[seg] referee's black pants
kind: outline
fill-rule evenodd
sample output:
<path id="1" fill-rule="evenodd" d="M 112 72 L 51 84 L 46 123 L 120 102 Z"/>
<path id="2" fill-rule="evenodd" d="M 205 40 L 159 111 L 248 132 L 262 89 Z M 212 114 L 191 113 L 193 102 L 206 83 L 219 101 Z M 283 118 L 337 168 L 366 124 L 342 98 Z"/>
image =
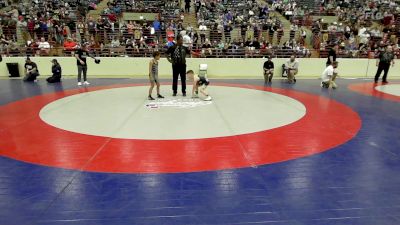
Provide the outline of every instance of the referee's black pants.
<path id="1" fill-rule="evenodd" d="M 375 76 L 375 82 L 377 82 L 382 72 L 383 70 L 384 72 L 384 74 L 382 80 L 384 82 L 388 81 L 387 80 L 387 75 L 390 67 L 390 63 L 379 62 L 378 68 L 377 72 Z"/>
<path id="2" fill-rule="evenodd" d="M 172 84 L 173 93 L 175 94 L 177 93 L 178 85 L 178 79 L 180 75 L 182 88 L 182 93 L 185 94 L 186 92 L 186 64 L 174 64 L 176 65 L 172 65 L 173 73 L 173 86 Z"/>

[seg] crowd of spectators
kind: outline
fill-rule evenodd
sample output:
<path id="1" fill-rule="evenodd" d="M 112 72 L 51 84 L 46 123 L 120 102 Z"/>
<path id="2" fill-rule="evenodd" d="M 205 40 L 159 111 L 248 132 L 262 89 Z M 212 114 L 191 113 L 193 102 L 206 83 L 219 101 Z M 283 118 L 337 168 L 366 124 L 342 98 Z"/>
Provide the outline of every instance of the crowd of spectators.
<path id="1" fill-rule="evenodd" d="M 76 32 L 77 25 L 84 23 L 88 10 L 95 9 L 99 0 L 82 1 L 84 0 L 55 0 L 51 1 L 37 0 L 32 1 L 17 1 L 19 4 L 9 4 L 13 2 L 8 2 L 5 5 L 10 7 L 9 10 L 1 14 L 1 25 L 2 38 L 0 44 L 0 50 L 6 54 L 21 47 L 40 49 L 40 51 L 33 51 L 34 53 L 49 54 L 49 48 L 62 45 L 67 37 L 76 37 Z M 18 43 L 18 34 L 22 38 L 22 43 Z M 44 42 L 46 42 L 45 46 L 46 50 L 42 47 Z"/>
<path id="2" fill-rule="evenodd" d="M 3 54 L 17 50 L 21 43 L 17 43 L 18 35 L 22 36 L 25 46 L 31 54 L 49 55 L 53 47 L 62 47 L 65 52 L 72 52 L 83 42 L 88 42 L 93 49 L 99 49 L 98 53 L 134 56 L 146 54 L 156 50 L 161 52 L 173 44 L 177 35 L 182 35 L 186 46 L 193 49 L 194 56 L 209 57 L 225 57 L 242 55 L 249 57 L 261 57 L 279 53 L 283 58 L 294 53 L 301 57 L 307 57 L 311 54 L 305 42 L 307 35 L 305 25 L 312 31 L 312 47 L 323 52 L 337 43 L 340 47 L 339 55 L 350 57 L 362 57 L 389 44 L 397 48 L 399 32 L 398 16 L 400 8 L 393 0 L 363 1 L 356 0 L 322 1 L 320 10 L 336 14 L 339 20 L 331 23 L 326 23 L 321 19 L 313 21 L 306 7 L 293 0 L 276 0 L 268 4 L 253 0 L 171 0 L 165 1 L 149 0 L 145 1 L 123 0 L 109 0 L 106 7 L 97 19 L 87 15 L 88 10 L 95 9 L 100 0 L 55 0 L 51 1 L 35 0 L 12 6 L 11 1 L 0 2 L 12 8 L 1 15 L 2 35 L 0 39 L 0 50 Z M 121 15 L 125 12 L 149 12 L 157 15 L 154 20 L 142 19 L 124 22 Z M 184 24 L 185 11 L 196 14 L 197 24 Z M 276 13 L 280 13 L 291 22 L 291 26 L 285 28 Z M 290 37 L 282 40 L 285 35 Z"/>
<path id="3" fill-rule="evenodd" d="M 272 8 L 284 16 L 292 23 L 291 30 L 296 30 L 295 26 L 306 26 L 310 28 L 312 32 L 311 43 L 313 48 L 321 52 L 320 57 L 325 57 L 329 49 L 336 45 L 340 46 L 338 54 L 342 57 L 373 57 L 387 45 L 392 45 L 396 53 L 398 52 L 400 20 L 399 16 L 400 12 L 400 8 L 399 4 L 392 0 L 339 0 L 341 1 L 326 0 L 318 1 L 316 7 L 308 9 L 306 4 L 300 4 L 293 0 L 277 0 L 272 3 Z M 312 20 L 312 15 L 328 15 L 337 16 L 338 20 L 326 22 L 322 19 Z M 300 40 L 304 40 L 307 34 L 300 29 Z"/>
<path id="4" fill-rule="evenodd" d="M 400 12 L 400 8 L 398 4 L 393 1 L 355 1 L 346 0 L 344 1 L 331 1 L 324 4 L 324 10 L 332 10 L 338 17 L 338 21 L 334 21 L 330 23 L 326 23 L 321 19 L 314 22 L 312 26 L 312 31 L 315 37 L 314 48 L 321 50 L 325 53 L 330 48 L 335 45 L 339 45 L 339 54 L 343 57 L 374 57 L 380 51 L 389 45 L 393 46 L 395 53 L 398 54 L 399 40 L 400 35 L 399 24 L 397 19 Z"/>
<path id="5" fill-rule="evenodd" d="M 16 27 L 21 32 L 28 54 L 48 55 L 52 47 L 62 47 L 67 54 L 75 49 L 83 42 L 89 42 L 91 48 L 100 49 L 100 53 L 107 48 L 114 48 L 117 53 L 119 48 L 124 48 L 129 55 L 139 54 L 167 48 L 172 45 L 175 38 L 179 34 L 185 37 L 186 44 L 192 48 L 195 55 L 209 57 L 229 55 L 261 56 L 267 54 L 271 54 L 278 50 L 291 50 L 303 53 L 306 52 L 304 45 L 293 39 L 287 42 L 280 41 L 283 35 L 283 29 L 281 21 L 277 17 L 270 14 L 271 9 L 265 4 L 260 4 L 255 1 L 220 1 L 198 0 L 190 3 L 195 7 L 186 7 L 186 11 L 195 10 L 199 24 L 188 24 L 184 28 L 183 23 L 185 14 L 180 5 L 182 1 L 145 1 L 119 0 L 109 1 L 106 8 L 98 18 L 86 17 L 87 10 L 96 9 L 96 1 L 81 1 L 77 0 L 63 1 L 51 1 L 35 0 L 12 6 L 10 10 L 2 16 L 2 36 L 0 46 L 2 52 L 8 54 L 22 45 L 17 43 L 18 32 L 14 32 Z M 122 21 L 120 16 L 123 11 L 160 13 L 160 17 L 154 21 L 141 20 L 137 21 Z"/>
<path id="6" fill-rule="evenodd" d="M 251 0 L 245 1 L 234 0 L 232 1 L 215 1 L 195 0 L 195 9 L 199 26 L 198 31 L 193 33 L 194 46 L 199 46 L 204 48 L 206 34 L 209 33 L 209 38 L 207 46 L 211 45 L 215 49 L 223 52 L 227 50 L 241 51 L 246 56 L 273 54 L 277 52 L 284 52 L 283 56 L 289 56 L 293 53 L 297 53 L 300 56 L 309 56 L 309 51 L 303 51 L 304 47 L 304 42 L 301 43 L 300 36 L 293 35 L 288 41 L 284 42 L 282 39 L 284 35 L 284 26 L 280 19 L 274 14 L 275 9 L 264 2 Z M 203 55 L 208 52 L 203 50 Z M 200 42 L 196 41 L 199 40 L 198 36 L 200 36 Z M 296 27 L 295 34 L 298 30 Z"/>
<path id="7" fill-rule="evenodd" d="M 65 52 L 71 52 L 83 42 L 89 42 L 91 48 L 99 49 L 107 55 L 107 48 L 113 48 L 113 51 L 119 52 L 118 48 L 127 50 L 127 56 L 165 49 L 173 44 L 174 39 L 179 35 L 185 36 L 186 44 L 192 48 L 195 56 L 214 57 L 228 55 L 262 56 L 280 50 L 290 50 L 304 52 L 304 45 L 295 40 L 288 42 L 281 41 L 283 34 L 283 28 L 280 20 L 271 14 L 271 9 L 268 5 L 250 1 L 237 0 L 231 1 L 215 1 L 205 0 L 185 1 L 186 11 L 195 11 L 198 20 L 198 24 L 188 24 L 184 27 L 183 22 L 185 14 L 181 6 L 182 1 L 177 0 L 161 1 L 151 0 L 147 1 L 117 0 L 110 0 L 99 18 L 86 17 L 87 10 L 96 9 L 97 0 L 85 1 L 74 0 L 64 1 L 52 1 L 37 0 L 33 1 L 26 1 L 22 4 L 15 5 L 3 16 L 2 25 L 3 34 L 0 46 L 3 54 L 11 52 L 20 46 L 17 42 L 18 32 L 15 32 L 15 28 L 20 31 L 29 54 L 48 55 L 50 50 L 42 48 L 43 38 L 50 47 L 63 47 Z M 153 21 L 140 20 L 132 21 L 125 21 L 120 18 L 123 11 L 140 12 L 150 12 L 159 13 L 160 16 Z"/>

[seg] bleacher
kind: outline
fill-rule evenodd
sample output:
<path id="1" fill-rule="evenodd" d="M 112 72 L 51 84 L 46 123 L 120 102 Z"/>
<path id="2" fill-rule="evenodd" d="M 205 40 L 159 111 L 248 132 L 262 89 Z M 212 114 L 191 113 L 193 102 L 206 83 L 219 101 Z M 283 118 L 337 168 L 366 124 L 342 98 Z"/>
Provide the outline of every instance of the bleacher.
<path id="1" fill-rule="evenodd" d="M 150 30 L 142 26 L 134 30 L 133 33 L 138 29 L 141 34 L 139 38 L 128 32 L 126 28 L 120 26 L 121 19 L 118 19 L 113 28 L 103 29 L 99 29 L 88 35 L 84 27 L 84 37 L 79 38 L 86 40 L 95 39 L 96 43 L 92 47 L 99 56 L 107 56 L 111 57 L 128 56 L 133 57 L 146 56 L 150 56 L 153 51 L 158 50 L 162 52 L 166 49 L 165 44 L 158 41 L 154 34 L 150 34 Z M 299 54 L 293 50 L 283 49 L 280 47 L 276 46 L 267 50 L 263 49 L 250 50 L 246 47 L 239 47 L 239 49 L 228 49 L 226 44 L 224 49 L 217 48 L 217 43 L 225 40 L 225 31 L 219 31 L 214 27 L 215 21 L 223 12 L 218 9 L 207 12 L 207 19 L 205 23 L 208 29 L 204 32 L 211 42 L 212 45 L 211 54 L 203 54 L 201 48 L 200 42 L 193 46 L 193 57 L 225 57 L 229 58 L 238 57 L 264 57 L 271 54 L 275 57 L 287 57 L 294 53 Z M 163 23 L 173 20 L 177 22 L 180 20 L 178 13 L 180 9 L 178 5 L 173 5 L 164 1 L 150 0 L 135 1 L 135 5 L 130 5 L 130 0 L 115 0 L 114 4 L 120 8 L 121 12 L 150 12 L 159 13 L 159 17 Z M 247 30 L 241 31 L 239 24 L 232 23 L 233 29 L 229 34 L 231 40 L 249 40 L 256 36 L 261 41 L 265 37 L 268 41 L 269 35 L 267 30 Z M 54 39 L 54 32 L 42 31 L 36 30 L 34 31 L 28 30 L 36 38 L 45 37 L 53 47 L 49 55 L 71 55 L 71 51 L 63 51 L 62 47 L 57 44 Z M 71 23 L 72 32 L 71 36 L 78 39 L 74 29 L 74 25 L 77 20 L 84 19 L 85 15 L 80 14 L 80 6 L 73 0 L 67 0 L 70 5 L 70 11 L 77 16 L 73 18 L 65 17 L 60 19 L 59 24 L 64 23 L 68 24 Z M 225 13 L 230 9 L 233 13 L 242 10 L 246 8 L 247 1 L 241 0 L 232 0 L 223 4 Z M 37 49 L 20 47 L 17 49 L 9 49 L 1 54 L 16 55 L 35 54 Z M 313 34 L 313 46 L 319 53 L 320 57 L 325 57 L 326 50 L 320 48 L 321 39 L 325 35 L 321 34 Z M 18 39 L 15 26 L 3 26 L 3 32 L 9 39 L 14 40 Z M 303 17 L 293 17 L 292 21 L 300 26 L 311 25 L 312 18 L 308 16 Z M 344 33 L 337 32 L 335 33 L 328 33 L 328 43 L 333 43 L 341 39 Z M 121 41 L 121 46 L 116 48 L 109 47 L 114 36 Z M 135 47 L 125 47 L 125 40 L 132 39 L 136 43 Z M 297 2 L 308 6 L 316 2 L 308 0 L 301 0 Z M 400 17 L 396 15 L 394 24 L 399 31 L 400 26 Z M 357 57 L 367 57 L 368 53 L 360 52 Z M 163 40 L 167 37 L 164 29 L 161 33 Z M 290 32 L 290 39 L 296 38 L 295 33 Z M 45 7 L 45 3 L 40 0 L 39 7 Z M 349 54 L 345 54 L 341 57 L 353 57 Z M 400 32 L 394 32 L 393 34 L 399 37 Z M 279 35 L 276 31 L 274 34 L 279 40 Z M 103 14 L 102 17 L 107 18 L 108 14 Z M 368 25 L 369 20 L 364 20 L 365 24 Z M 199 42 L 201 31 L 197 30 L 199 37 Z M 300 57 L 308 57 L 308 55 L 304 54 Z M 139 20 L 138 23 L 142 24 L 144 21 Z M 153 24 L 151 20 L 146 24 Z M 146 38 L 140 43 L 142 37 Z M 285 33 L 290 31 L 285 28 Z M 377 38 L 372 41 L 379 41 Z M 91 1 L 98 2 L 98 0 L 92 0 Z M 192 24 L 196 28 L 196 24 Z M 178 30 L 175 35 L 180 31 Z"/>

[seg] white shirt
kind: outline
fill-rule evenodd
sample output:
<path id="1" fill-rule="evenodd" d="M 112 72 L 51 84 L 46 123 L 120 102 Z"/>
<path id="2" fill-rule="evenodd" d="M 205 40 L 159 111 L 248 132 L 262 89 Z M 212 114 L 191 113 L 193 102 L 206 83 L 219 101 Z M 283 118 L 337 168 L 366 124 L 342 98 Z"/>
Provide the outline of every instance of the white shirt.
<path id="1" fill-rule="evenodd" d="M 44 41 L 45 42 L 39 42 L 38 47 L 40 49 L 44 48 L 45 49 L 49 49 L 50 48 L 50 44 L 48 42 Z"/>
<path id="2" fill-rule="evenodd" d="M 322 81 L 325 82 L 329 81 L 331 77 L 332 77 L 335 72 L 337 72 L 336 69 L 334 69 L 332 65 L 328 65 L 330 66 L 326 67 L 321 76 Z"/>
<path id="3" fill-rule="evenodd" d="M 359 31 L 359 36 L 363 35 L 364 33 L 365 31 L 366 33 L 366 28 L 362 27 Z"/>
<path id="4" fill-rule="evenodd" d="M 207 27 L 204 25 L 200 25 L 199 28 L 199 30 L 207 30 Z"/>
<path id="5" fill-rule="evenodd" d="M 299 63 L 295 58 L 295 61 L 292 62 L 289 58 L 288 61 L 286 63 L 287 68 L 296 69 L 298 69 Z"/>
<path id="6" fill-rule="evenodd" d="M 191 41 L 192 43 L 190 36 L 188 36 L 187 34 L 183 36 L 183 46 L 188 47 L 192 46 L 191 45 Z"/>

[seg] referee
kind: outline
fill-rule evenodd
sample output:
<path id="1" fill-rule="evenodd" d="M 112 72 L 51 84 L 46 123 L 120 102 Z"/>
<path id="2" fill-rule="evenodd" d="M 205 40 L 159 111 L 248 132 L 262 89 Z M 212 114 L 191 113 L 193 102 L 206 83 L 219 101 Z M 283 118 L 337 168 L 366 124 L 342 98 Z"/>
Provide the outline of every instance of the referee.
<path id="1" fill-rule="evenodd" d="M 384 71 L 384 74 L 382 79 L 382 83 L 388 83 L 387 81 L 387 77 L 390 66 L 391 63 L 393 67 L 394 65 L 394 54 L 392 48 L 392 46 L 388 45 L 383 52 L 380 53 L 378 58 L 376 62 L 376 66 L 378 66 L 378 68 L 377 72 L 375 76 L 375 83 L 377 83 L 381 74 L 382 71 Z"/>
<path id="2" fill-rule="evenodd" d="M 177 37 L 177 43 L 169 48 L 166 53 L 167 53 L 167 59 L 171 64 L 172 62 L 173 76 L 173 83 L 172 87 L 173 91 L 173 96 L 177 96 L 178 83 L 178 79 L 180 75 L 181 80 L 182 90 L 182 95 L 186 97 L 186 55 L 191 53 L 190 52 L 190 51 L 187 47 L 183 46 L 183 38 L 180 34 Z"/>

